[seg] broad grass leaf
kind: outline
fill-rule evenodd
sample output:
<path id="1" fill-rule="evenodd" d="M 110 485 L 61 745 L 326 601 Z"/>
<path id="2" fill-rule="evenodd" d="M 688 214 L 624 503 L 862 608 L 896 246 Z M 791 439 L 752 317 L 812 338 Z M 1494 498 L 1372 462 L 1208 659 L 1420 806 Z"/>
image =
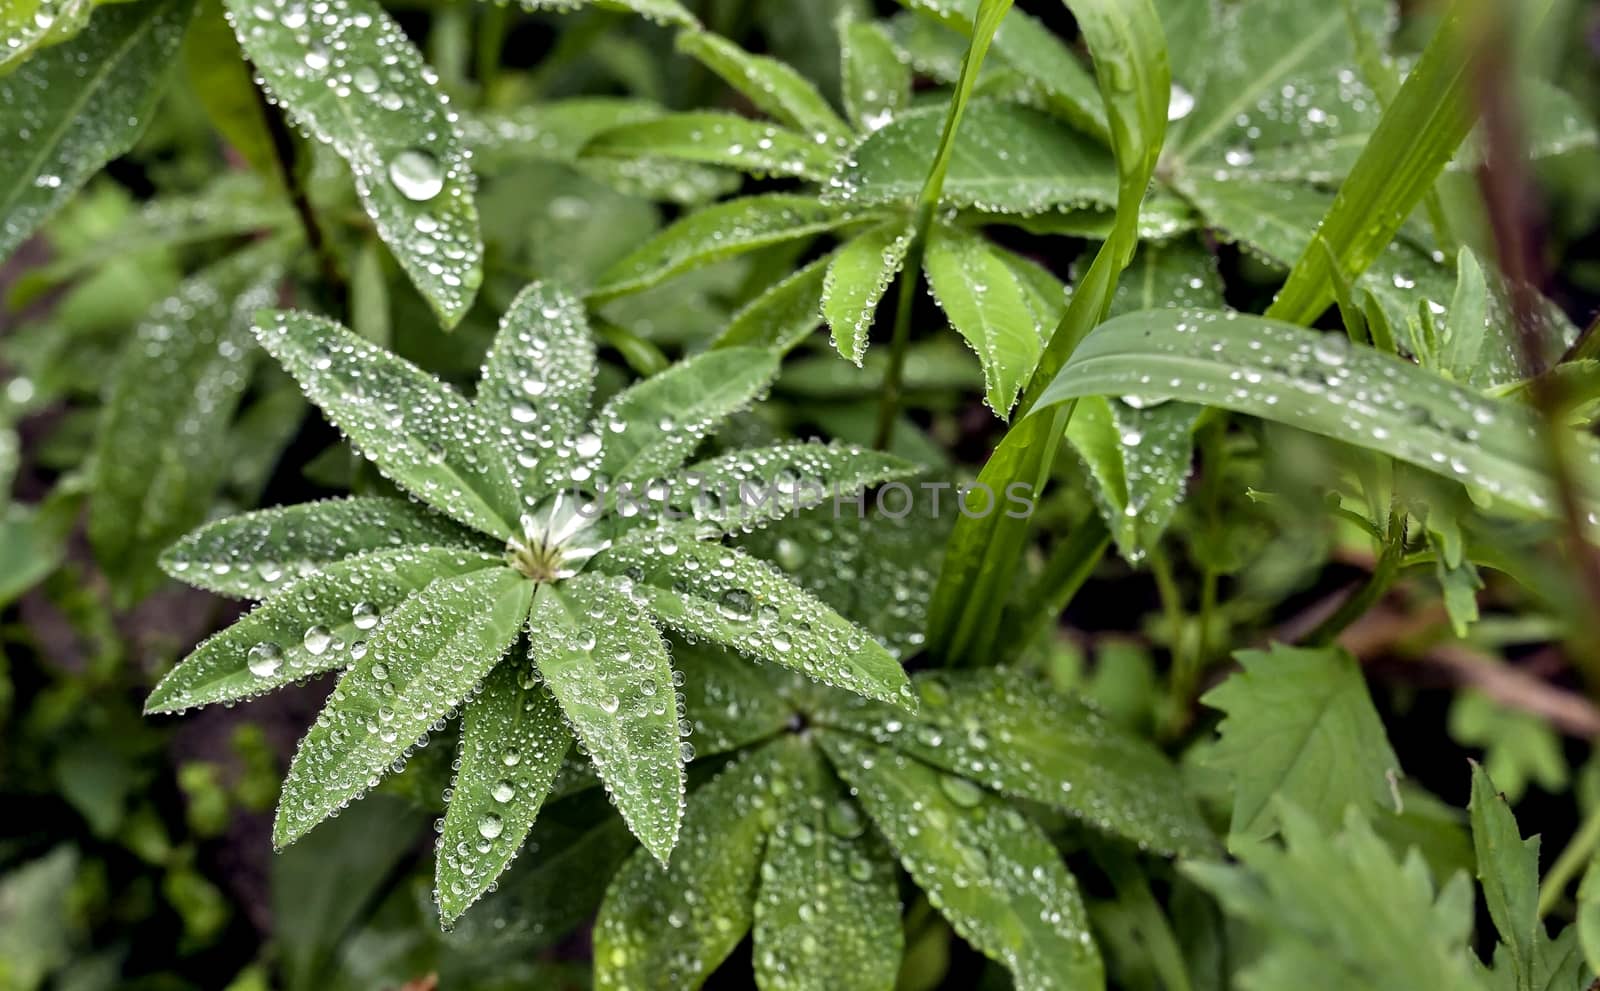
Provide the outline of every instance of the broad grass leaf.
<path id="1" fill-rule="evenodd" d="M 1042 351 L 1042 331 L 1025 289 L 1010 266 L 982 236 L 958 228 L 941 225 L 931 231 L 922 265 L 931 291 L 953 327 L 976 352 L 984 370 L 986 385 L 985 400 L 993 411 L 1004 419 Z"/>
<path id="2" fill-rule="evenodd" d="M 325 318 L 294 311 L 269 311 L 257 315 L 256 335 L 264 347 L 295 377 L 310 400 L 397 485 L 467 526 L 503 539 L 513 533 L 505 515 L 517 504 L 502 453 L 493 443 L 495 436 L 477 409 L 456 391 L 424 371 Z"/>
<path id="3" fill-rule="evenodd" d="M 0 159 L 0 260 L 4 260 L 106 163 L 127 151 L 139 136 L 164 87 L 193 8 L 193 0 L 152 0 L 143 3 L 119 4 L 100 12 L 76 38 L 39 52 L 9 74 L 0 75 L 0 127 L 8 136 L 9 152 Z"/>
<path id="4" fill-rule="evenodd" d="M 572 741 L 557 702 L 524 660 L 502 662 L 485 680 L 483 689 L 463 714 L 457 766 L 437 849 L 435 891 L 442 922 L 449 925 L 490 888 L 520 851 Z"/>
<path id="5" fill-rule="evenodd" d="M 885 27 L 880 23 L 843 17 L 838 24 L 840 42 L 843 103 L 852 122 L 860 131 L 869 133 L 880 128 L 909 107 L 911 102 L 912 70 L 908 60 L 902 59 Z"/>
<path id="6" fill-rule="evenodd" d="M 761 111 L 776 120 L 803 133 L 806 139 L 821 147 L 828 143 L 841 142 L 850 136 L 850 130 L 810 81 L 786 63 L 770 57 L 750 54 L 728 39 L 707 31 L 689 30 L 680 33 L 677 40 L 678 50 L 696 59 L 720 77 Z"/>
<path id="7" fill-rule="evenodd" d="M 819 258 L 774 284 L 740 309 L 714 341 L 712 348 L 739 347 L 765 347 L 784 355 L 797 346 L 823 322 L 821 307 L 826 285 L 826 276 L 834 256 L 830 254 Z"/>
<path id="8" fill-rule="evenodd" d="M 648 120 L 625 124 L 598 134 L 584 147 L 583 154 L 591 158 L 667 158 L 733 168 L 761 176 L 790 176 L 819 181 L 829 176 L 840 156 L 839 151 L 798 132 L 725 112 L 695 111 L 661 116 Z"/>
<path id="9" fill-rule="evenodd" d="M 820 298 L 821 311 L 830 328 L 832 341 L 839 353 L 859 365 L 864 355 L 879 302 L 904 264 L 914 236 L 913 227 L 901 219 L 895 219 L 861 233 L 834 253 L 827 269 Z"/>
<path id="10" fill-rule="evenodd" d="M 433 725 L 472 697 L 476 688 L 514 641 L 527 618 L 534 586 L 516 571 L 498 566 L 435 580 L 395 608 L 367 642 L 367 650 L 341 678 L 321 715 L 299 744 L 283 786 L 272 836 L 275 846 L 285 847 L 367 790 L 405 756 Z"/>
<path id="11" fill-rule="evenodd" d="M 348 164 L 360 197 L 380 236 L 447 328 L 458 323 L 472 302 L 482 278 L 482 246 L 474 197 L 476 181 L 446 100 L 431 82 L 431 71 L 399 25 L 373 0 L 331 0 L 309 19 L 300 0 L 226 0 L 241 45 L 275 99 L 318 141 L 330 145 Z"/>
<path id="12" fill-rule="evenodd" d="M 664 642 L 653 624 L 639 621 L 636 608 L 620 584 L 603 576 L 585 575 L 553 585 L 541 585 L 529 626 L 530 655 L 629 827 L 654 857 L 665 863 L 677 842 L 683 811 L 684 782 L 677 715 L 674 706 L 673 674 Z"/>
<path id="13" fill-rule="evenodd" d="M 1046 833 L 1006 802 L 963 777 L 949 775 L 896 752 L 841 733 L 822 731 L 817 735 L 836 770 L 853 789 L 872 820 L 893 847 L 905 869 L 962 938 L 1009 970 L 1018 990 L 1101 988 L 1105 977 L 1078 888 Z"/>
<path id="14" fill-rule="evenodd" d="M 357 497 L 317 501 L 251 512 L 211 522 L 178 541 L 161 554 L 161 567 L 171 576 L 196 587 L 238 598 L 265 600 L 299 580 L 318 573 L 356 554 L 400 549 L 402 545 L 430 545 L 448 549 L 499 552 L 498 545 L 413 501 L 384 497 Z"/>

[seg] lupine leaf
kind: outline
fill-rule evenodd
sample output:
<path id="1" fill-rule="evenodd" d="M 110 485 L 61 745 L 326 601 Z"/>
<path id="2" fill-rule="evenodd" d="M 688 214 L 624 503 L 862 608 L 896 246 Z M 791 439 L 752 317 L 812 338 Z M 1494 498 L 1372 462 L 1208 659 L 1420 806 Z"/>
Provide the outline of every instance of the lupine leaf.
<path id="1" fill-rule="evenodd" d="M 216 521 L 189 534 L 166 550 L 160 561 L 170 576 L 200 588 L 238 598 L 267 599 L 297 580 L 318 573 L 352 555 L 419 545 L 489 552 L 499 550 L 491 542 L 413 501 L 382 497 L 363 497 L 312 502 L 251 512 Z"/>
<path id="2" fill-rule="evenodd" d="M 982 953 L 1006 966 L 1020 991 L 1103 987 L 1103 966 L 1089 933 L 1087 916 L 1077 886 L 1045 832 L 1005 802 L 965 779 L 943 773 L 893 751 L 841 734 L 829 732 L 818 735 L 836 770 L 853 788 L 873 821 L 895 849 L 901 863 L 957 932 Z"/>
<path id="3" fill-rule="evenodd" d="M 308 397 L 395 483 L 466 525 L 495 536 L 508 537 L 512 530 L 502 513 L 516 504 L 501 452 L 490 443 L 495 437 L 477 410 L 453 389 L 407 362 L 326 319 L 301 312 L 276 311 L 257 315 L 257 338 L 299 382 Z"/>
<path id="4" fill-rule="evenodd" d="M 695 792 L 685 817 L 682 843 L 668 868 L 639 850 L 614 876 L 594 929 L 595 988 L 599 991 L 677 991 L 699 987 L 740 942 L 751 925 L 758 869 L 767 832 L 786 814 L 788 801 L 779 797 L 773 782 L 792 782 L 803 745 L 788 737 L 746 755 Z"/>
<path id="5" fill-rule="evenodd" d="M 1207 759 L 1230 774 L 1234 799 L 1231 832 L 1237 837 L 1254 839 L 1272 835 L 1278 827 L 1281 802 L 1289 801 L 1329 829 L 1340 823 L 1351 805 L 1365 812 L 1390 802 L 1389 775 L 1398 771 L 1398 764 L 1356 662 L 1349 654 L 1335 648 L 1303 649 L 1276 646 L 1268 651 L 1240 651 L 1236 655 L 1243 669 L 1203 696 L 1204 703 L 1227 714 L 1219 728 L 1221 738 Z"/>
<path id="6" fill-rule="evenodd" d="M 754 664 L 732 652 L 705 644 L 674 643 L 673 654 L 674 667 L 684 677 L 681 692 L 692 731 L 689 739 L 698 758 L 729 752 L 769 739 L 790 727 L 797 711 L 779 691 L 794 677 L 784 669 Z"/>
<path id="7" fill-rule="evenodd" d="M 1105 148 L 1037 110 L 976 98 L 967 105 L 956 140 L 962 153 L 952 158 L 942 189 L 941 203 L 1010 216 L 1026 216 L 1088 205 L 1108 207 L 1116 200 L 1116 170 Z M 829 182 L 828 198 L 857 208 L 913 201 L 922 189 L 945 123 L 942 107 L 905 112 L 863 140 Z"/>
<path id="8" fill-rule="evenodd" d="M 793 176 L 820 181 L 833 170 L 840 153 L 802 133 L 725 112 L 699 111 L 664 115 L 650 120 L 624 124 L 599 134 L 583 148 L 587 157 L 644 158 L 655 156 L 729 167 L 760 175 Z"/>
<path id="9" fill-rule="evenodd" d="M 0 261 L 6 258 L 108 161 L 126 152 L 137 139 L 160 94 L 193 8 L 192 0 L 153 0 L 143 3 L 119 5 L 99 13 L 78 37 L 42 51 L 0 79 L 0 130 L 7 134 L 8 152 L 0 161 Z"/>
<path id="10" fill-rule="evenodd" d="M 572 741 L 557 703 L 524 660 L 518 658 L 501 663 L 486 677 L 483 690 L 466 709 L 463 717 L 458 762 L 438 847 L 435 887 L 442 921 L 449 925 L 491 886 L 519 852 Z"/>
<path id="11" fill-rule="evenodd" d="M 757 985 L 765 991 L 892 991 L 900 968 L 903 941 L 897 873 L 892 853 L 855 804 L 844 795 L 813 749 L 808 749 L 797 774 L 804 789 L 793 801 L 793 812 L 778 823 L 767 842 L 754 909 L 754 955 Z"/>
<path id="12" fill-rule="evenodd" d="M 790 66 L 776 59 L 750 54 L 720 35 L 703 31 L 686 31 L 678 34 L 677 49 L 700 61 L 767 115 L 806 134 L 841 140 L 849 136 L 849 130 L 812 83 Z"/>
<path id="13" fill-rule="evenodd" d="M 428 68 L 401 28 L 374 0 L 331 0 L 310 19 L 299 0 L 226 0 L 240 43 L 273 95 L 316 140 L 330 145 L 349 164 L 358 194 L 384 242 L 447 327 L 456 325 L 471 304 L 482 277 L 482 247 L 474 198 L 475 179 L 443 96 L 430 84 Z M 347 75 L 350 83 L 333 84 Z"/>
<path id="14" fill-rule="evenodd" d="M 684 780 L 671 668 L 664 642 L 652 623 L 639 621 L 636 608 L 617 584 L 602 577 L 585 575 L 553 585 L 541 585 L 530 625 L 530 650 L 535 665 L 554 695 L 629 827 L 654 857 L 665 863 L 678 839 L 683 809 Z"/>
<path id="15" fill-rule="evenodd" d="M 0 13 L 0 72 L 9 72 L 39 49 L 66 41 L 81 32 L 96 9 L 108 0 L 13 0 Z"/>
<path id="16" fill-rule="evenodd" d="M 749 346 L 769 348 L 786 354 L 807 337 L 822 322 L 821 309 L 827 271 L 834 255 L 825 255 L 771 286 L 736 313 L 712 346 L 716 348 Z"/>
<path id="17" fill-rule="evenodd" d="M 693 487 L 671 493 L 680 508 L 687 508 L 702 522 L 714 524 L 729 533 L 789 517 L 843 495 L 852 494 L 879 483 L 908 477 L 917 471 L 915 466 L 894 456 L 850 445 L 789 442 L 768 447 L 742 448 L 690 466 L 683 477 L 694 480 Z"/>
<path id="18" fill-rule="evenodd" d="M 140 321 L 111 380 L 94 451 L 89 534 L 101 566 L 136 590 L 146 590 L 159 575 L 154 564 L 162 547 L 204 519 L 229 464 L 229 430 L 235 410 L 248 385 L 257 353 L 250 333 L 254 310 L 273 301 L 282 267 L 276 247 L 236 254 L 190 277 Z"/>
<path id="19" fill-rule="evenodd" d="M 930 234 L 923 264 L 930 288 L 953 327 L 976 351 L 985 373 L 987 403 L 997 415 L 1006 417 L 1041 351 L 1041 330 L 1024 288 L 1013 271 L 983 237 L 953 227 L 937 226 Z"/>
<path id="20" fill-rule="evenodd" d="M 574 11 L 586 6 L 635 14 L 659 24 L 688 27 L 698 26 L 698 22 L 692 13 L 676 0 L 517 0 L 527 10 Z"/>
<path id="21" fill-rule="evenodd" d="M 606 270 L 590 297 L 603 300 L 649 288 L 680 272 L 704 264 L 771 245 L 820 234 L 861 218 L 846 207 L 819 203 L 815 197 L 779 193 L 746 197 L 708 207 L 681 219 Z"/>
<path id="22" fill-rule="evenodd" d="M 399 605 L 369 639 L 367 651 L 339 681 L 323 713 L 301 741 L 284 782 L 273 832 L 274 845 L 284 847 L 365 791 L 397 761 L 401 760 L 434 723 L 445 717 L 469 697 L 515 639 L 527 617 L 534 586 L 518 573 L 506 567 L 494 567 L 436 580 Z"/>
<path id="23" fill-rule="evenodd" d="M 1214 850 L 1214 840 L 1173 766 L 1153 747 L 1075 699 L 1052 692 L 1018 672 L 990 669 L 981 671 L 921 675 L 914 681 L 921 703 L 914 718 L 858 700 L 841 698 L 836 705 L 817 714 L 818 721 L 847 729 L 1000 792 L 1062 808 L 1099 829 L 1160 853 L 1190 855 Z"/>
<path id="24" fill-rule="evenodd" d="M 857 128 L 868 133 L 879 129 L 908 107 L 911 101 L 912 73 L 910 65 L 901 59 L 884 27 L 879 23 L 842 18 L 839 24 L 841 55 L 843 100 L 846 111 Z"/>
<path id="25" fill-rule="evenodd" d="M 884 648 L 827 606 L 787 580 L 779 570 L 736 549 L 689 540 L 671 530 L 635 532 L 619 540 L 603 559 L 605 567 L 617 573 L 631 569 L 640 576 L 636 590 L 662 622 L 689 635 L 711 640 L 758 659 L 788 667 L 839 688 L 902 705 L 910 701 L 910 685 L 898 663 Z"/>
<path id="26" fill-rule="evenodd" d="M 711 429 L 733 413 L 745 408 L 770 382 L 777 372 L 777 356 L 761 348 L 724 348 L 690 358 L 629 388 L 608 401 L 597 417 L 596 432 L 604 438 L 598 470 L 616 480 L 637 481 L 661 478 L 679 467 Z"/>
<path id="27" fill-rule="evenodd" d="M 862 233 L 848 242 L 833 255 L 824 280 L 820 304 L 822 313 L 831 330 L 832 341 L 839 353 L 860 365 L 867 346 L 867 336 L 871 329 L 879 302 L 904 263 L 914 233 L 904 221 L 896 219 Z"/>

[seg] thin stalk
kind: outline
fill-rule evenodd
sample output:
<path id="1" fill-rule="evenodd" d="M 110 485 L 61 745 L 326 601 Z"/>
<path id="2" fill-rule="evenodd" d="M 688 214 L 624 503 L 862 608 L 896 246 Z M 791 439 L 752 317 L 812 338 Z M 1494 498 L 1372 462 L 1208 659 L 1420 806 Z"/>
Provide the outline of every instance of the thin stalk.
<path id="1" fill-rule="evenodd" d="M 252 85 L 270 136 L 275 159 L 283 182 L 311 250 L 317 261 L 323 281 L 335 300 L 341 315 L 345 309 L 348 291 L 346 282 L 332 254 L 300 177 L 297 166 L 297 153 L 293 135 L 280 109 L 271 102 L 259 85 Z M 260 78 L 253 62 L 249 67 L 252 78 Z"/>
<path id="2" fill-rule="evenodd" d="M 888 365 L 881 385 L 881 397 L 873 445 L 876 449 L 887 450 L 892 442 L 899 411 L 905 358 L 909 347 L 911 318 L 925 249 L 926 227 L 919 212 L 918 222 L 902 269 L 898 277 L 895 318 Z M 927 213 L 931 224 L 931 208 Z"/>
<path id="3" fill-rule="evenodd" d="M 1552 911 L 1571 882 L 1591 859 L 1600 843 L 1600 806 L 1596 806 L 1586 818 L 1575 835 L 1548 871 L 1540 887 L 1537 909 L 1538 918 L 1542 918 Z"/>
<path id="4" fill-rule="evenodd" d="M 507 5 L 491 4 L 486 7 L 480 16 L 474 53 L 475 73 L 481 88 L 481 99 L 484 104 L 493 105 L 495 87 L 498 82 L 502 54 L 510 24 L 510 10 Z"/>
<path id="5" fill-rule="evenodd" d="M 1308 646 L 1326 646 L 1334 642 L 1345 629 L 1377 603 L 1388 590 L 1397 576 L 1404 557 L 1404 516 L 1392 510 L 1389 520 L 1389 532 L 1378 560 L 1368 581 L 1337 608 L 1334 613 L 1317 626 L 1303 641 Z"/>

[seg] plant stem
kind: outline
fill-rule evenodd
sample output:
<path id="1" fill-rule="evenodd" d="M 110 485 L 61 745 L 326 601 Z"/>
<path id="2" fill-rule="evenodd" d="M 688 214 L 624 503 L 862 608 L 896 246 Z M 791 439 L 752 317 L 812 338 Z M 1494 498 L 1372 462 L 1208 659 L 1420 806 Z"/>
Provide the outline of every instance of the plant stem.
<path id="1" fill-rule="evenodd" d="M 1591 811 L 1569 843 L 1552 865 L 1541 884 L 1537 906 L 1537 916 L 1542 918 L 1551 912 L 1573 879 L 1592 857 L 1600 842 L 1600 805 Z"/>
<path id="2" fill-rule="evenodd" d="M 876 449 L 887 450 L 892 442 L 895 425 L 898 417 L 905 357 L 909 346 L 911 317 L 925 248 L 926 227 L 922 224 L 920 209 L 918 223 L 897 283 L 896 311 L 888 365 L 881 386 L 882 392 L 873 445 Z M 930 222 L 932 212 L 928 210 Z"/>
<path id="3" fill-rule="evenodd" d="M 1399 572 L 1404 555 L 1404 516 L 1391 510 L 1388 536 L 1372 573 L 1365 585 L 1349 597 L 1326 619 L 1303 639 L 1306 646 L 1326 646 L 1333 643 L 1343 630 L 1363 615 L 1385 594 Z"/>
<path id="4" fill-rule="evenodd" d="M 332 254 L 299 175 L 294 137 L 280 109 L 269 100 L 257 83 L 253 88 L 269 133 L 280 175 L 312 252 L 316 258 L 323 281 L 335 300 L 341 317 L 346 309 L 347 286 Z M 249 68 L 252 78 L 260 77 L 254 65 L 250 63 Z"/>

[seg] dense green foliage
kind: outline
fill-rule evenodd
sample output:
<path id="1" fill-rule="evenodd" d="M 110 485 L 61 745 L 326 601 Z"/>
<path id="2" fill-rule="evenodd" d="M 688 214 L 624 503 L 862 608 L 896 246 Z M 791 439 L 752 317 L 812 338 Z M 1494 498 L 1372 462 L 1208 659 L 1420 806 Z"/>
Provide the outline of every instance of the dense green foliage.
<path id="1" fill-rule="evenodd" d="M 1600 146 L 1595 12 L 1569 0 L 1333 0 L 825 0 L 804 4 L 715 0 L 10 0 L 0 12 L 0 472 L 0 802 L 0 989 L 761 988 L 767 991 L 1444 989 L 1582 991 L 1600 974 L 1600 650 L 1591 631 L 1600 596 Z"/>

